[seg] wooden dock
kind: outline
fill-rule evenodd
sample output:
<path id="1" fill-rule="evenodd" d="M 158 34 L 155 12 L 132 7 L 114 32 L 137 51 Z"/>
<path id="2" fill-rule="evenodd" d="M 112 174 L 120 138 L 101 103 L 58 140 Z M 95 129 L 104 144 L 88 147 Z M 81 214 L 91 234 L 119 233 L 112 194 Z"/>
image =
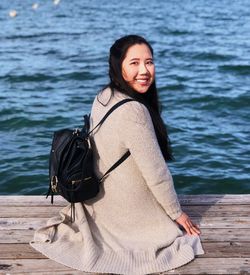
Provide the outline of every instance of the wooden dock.
<path id="1" fill-rule="evenodd" d="M 190 263 L 177 269 L 160 274 L 180 274 L 184 275 L 197 274 L 250 274 L 250 195 L 180 195 L 179 197 L 183 210 L 187 212 L 200 227 L 202 232 L 201 239 L 205 251 L 205 255 L 200 256 Z M 71 269 L 48 259 L 28 245 L 32 237 L 35 229 L 45 224 L 47 219 L 57 214 L 60 209 L 67 204 L 62 198 L 56 196 L 54 205 L 50 205 L 50 201 L 41 196 L 0 196 L 0 274 L 58 274 L 62 275 L 77 274 L 88 274 Z"/>

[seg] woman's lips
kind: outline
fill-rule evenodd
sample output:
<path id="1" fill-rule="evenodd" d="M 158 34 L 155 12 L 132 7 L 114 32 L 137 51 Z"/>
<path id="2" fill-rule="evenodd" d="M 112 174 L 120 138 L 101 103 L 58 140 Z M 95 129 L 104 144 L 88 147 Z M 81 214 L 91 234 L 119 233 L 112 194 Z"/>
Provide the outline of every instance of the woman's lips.
<path id="1" fill-rule="evenodd" d="M 142 85 L 148 85 L 149 83 L 149 79 L 136 79 L 137 82 Z"/>

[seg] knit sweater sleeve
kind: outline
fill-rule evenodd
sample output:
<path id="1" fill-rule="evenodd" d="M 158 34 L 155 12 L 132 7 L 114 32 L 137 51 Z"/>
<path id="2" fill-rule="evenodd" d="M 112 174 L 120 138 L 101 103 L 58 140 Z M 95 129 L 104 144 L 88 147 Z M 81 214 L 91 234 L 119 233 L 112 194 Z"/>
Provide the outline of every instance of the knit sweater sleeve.
<path id="1" fill-rule="evenodd" d="M 170 217 L 173 221 L 181 215 L 182 211 L 174 188 L 173 179 L 159 147 L 150 115 L 146 107 L 138 102 L 131 102 L 126 104 L 125 104 L 120 113 L 118 132 L 119 137 L 124 146 L 130 150 L 131 155 L 135 162 L 149 188 L 158 202 Z"/>

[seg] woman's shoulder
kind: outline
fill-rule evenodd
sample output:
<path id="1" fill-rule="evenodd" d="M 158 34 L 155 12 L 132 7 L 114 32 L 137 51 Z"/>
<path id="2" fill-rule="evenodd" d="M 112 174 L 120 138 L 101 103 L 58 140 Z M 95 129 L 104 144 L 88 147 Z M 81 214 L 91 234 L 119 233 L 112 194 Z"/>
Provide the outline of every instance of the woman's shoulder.
<path id="1" fill-rule="evenodd" d="M 151 119 L 150 115 L 146 106 L 138 101 L 134 100 L 125 103 L 116 110 L 115 109 L 116 115 L 116 119 L 119 120 L 129 121 L 136 122 L 142 124 L 143 124 L 147 123 L 149 119 Z M 106 112 L 113 106 L 117 103 L 125 99 L 133 99 L 133 98 L 117 90 L 115 90 L 112 94 L 112 90 L 108 87 L 106 87 L 106 88 L 100 91 L 96 96 L 93 105 L 94 109 L 102 109 L 102 112 Z"/>
<path id="2" fill-rule="evenodd" d="M 129 101 L 123 105 L 119 113 L 120 113 L 120 118 L 124 120 L 133 122 L 141 124 L 146 124 L 151 118 L 148 110 L 146 106 L 143 104 L 137 101 Z"/>
<path id="3" fill-rule="evenodd" d="M 97 94 L 95 98 L 95 102 L 96 101 L 105 106 L 108 105 L 112 97 L 112 92 L 110 88 L 108 87 L 103 88 L 105 89 L 100 90 Z"/>

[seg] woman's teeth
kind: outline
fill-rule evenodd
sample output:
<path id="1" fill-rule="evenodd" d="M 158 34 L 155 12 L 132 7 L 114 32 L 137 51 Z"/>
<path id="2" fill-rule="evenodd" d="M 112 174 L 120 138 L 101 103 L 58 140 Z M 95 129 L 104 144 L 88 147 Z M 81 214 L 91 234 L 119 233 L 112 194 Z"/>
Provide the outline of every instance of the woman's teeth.
<path id="1" fill-rule="evenodd" d="M 147 83 L 148 80 L 146 78 L 145 80 L 137 79 L 137 82 L 142 83 Z"/>

